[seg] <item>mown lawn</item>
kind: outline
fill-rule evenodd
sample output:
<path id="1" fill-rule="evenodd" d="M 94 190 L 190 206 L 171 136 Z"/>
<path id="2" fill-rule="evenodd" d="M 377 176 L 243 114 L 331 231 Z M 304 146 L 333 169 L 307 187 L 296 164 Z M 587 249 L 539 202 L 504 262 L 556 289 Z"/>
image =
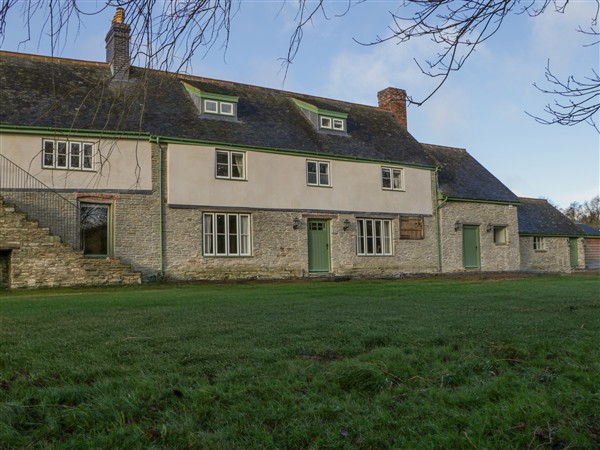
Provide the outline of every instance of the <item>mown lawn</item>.
<path id="1" fill-rule="evenodd" d="M 185 286 L 145 286 L 136 288 L 3 292 L 1 300 L 0 447 L 104 448 L 600 448 L 600 278 L 593 276 L 557 276 L 504 280 L 455 280 L 371 281 Z"/>

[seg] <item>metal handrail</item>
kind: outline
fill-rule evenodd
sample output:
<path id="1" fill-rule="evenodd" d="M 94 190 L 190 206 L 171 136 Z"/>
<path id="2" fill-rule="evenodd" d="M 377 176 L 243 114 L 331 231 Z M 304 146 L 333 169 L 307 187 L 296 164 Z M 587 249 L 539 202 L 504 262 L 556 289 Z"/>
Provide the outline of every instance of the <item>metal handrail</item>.
<path id="1" fill-rule="evenodd" d="M 60 236 L 63 242 L 71 244 L 74 249 L 80 249 L 79 213 L 77 204 L 72 202 L 3 155 L 0 155 L 0 192 L 6 203 L 15 205 L 19 211 L 26 213 L 28 218 L 37 221 L 41 227 L 49 228 L 52 235 Z"/>

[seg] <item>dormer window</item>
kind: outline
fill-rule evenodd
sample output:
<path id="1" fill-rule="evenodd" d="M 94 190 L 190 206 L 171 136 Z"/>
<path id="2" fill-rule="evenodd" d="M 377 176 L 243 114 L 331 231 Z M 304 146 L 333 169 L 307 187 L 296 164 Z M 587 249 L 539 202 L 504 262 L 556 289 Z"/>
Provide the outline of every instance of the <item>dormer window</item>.
<path id="1" fill-rule="evenodd" d="M 314 125 L 317 130 L 325 132 L 335 132 L 331 134 L 346 134 L 347 129 L 346 124 L 348 114 L 340 112 L 322 109 L 303 101 L 293 99 L 294 103 L 299 107 L 302 112 L 307 118 Z"/>
<path id="2" fill-rule="evenodd" d="M 193 101 L 201 116 L 209 118 L 218 118 L 237 119 L 237 105 L 239 97 L 221 94 L 217 94 L 201 90 L 184 82 L 183 85 Z"/>

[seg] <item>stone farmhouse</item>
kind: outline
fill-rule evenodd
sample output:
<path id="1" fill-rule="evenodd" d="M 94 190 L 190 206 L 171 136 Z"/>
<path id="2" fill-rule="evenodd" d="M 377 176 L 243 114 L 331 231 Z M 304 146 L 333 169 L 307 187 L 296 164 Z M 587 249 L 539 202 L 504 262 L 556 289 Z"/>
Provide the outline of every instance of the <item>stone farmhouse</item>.
<path id="1" fill-rule="evenodd" d="M 106 38 L 107 63 L 91 62 L 0 51 L 0 287 L 16 287 L 134 283 L 163 277 L 176 280 L 280 278 L 322 276 L 399 276 L 403 274 L 524 270 L 568 272 L 584 265 L 580 234 L 567 225 L 546 221 L 562 215 L 541 200 L 520 199 L 464 150 L 420 143 L 407 131 L 406 92 L 390 87 L 377 93 L 378 107 L 200 77 L 155 71 L 129 65 L 129 28 L 118 11 Z"/>

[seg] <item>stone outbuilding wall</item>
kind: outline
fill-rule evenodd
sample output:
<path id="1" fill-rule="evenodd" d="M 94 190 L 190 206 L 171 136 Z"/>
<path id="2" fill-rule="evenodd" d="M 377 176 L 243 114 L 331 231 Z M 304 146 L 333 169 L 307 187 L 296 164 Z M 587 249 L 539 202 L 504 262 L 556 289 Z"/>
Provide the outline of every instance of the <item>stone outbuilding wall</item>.
<path id="1" fill-rule="evenodd" d="M 519 240 L 517 216 L 517 208 L 512 205 L 471 202 L 448 201 L 440 209 L 440 233 L 442 261 L 442 272 L 457 272 L 469 270 L 492 271 L 518 271 L 520 267 Z M 480 247 L 480 269 L 465 269 L 463 263 L 463 225 L 475 225 L 479 227 Z M 499 226 L 506 226 L 507 240 L 505 245 L 495 245 L 493 231 L 487 231 L 488 224 Z"/>
<path id="2" fill-rule="evenodd" d="M 578 264 L 577 268 L 572 268 L 570 258 L 570 247 L 569 238 L 564 236 L 556 237 L 543 236 L 545 248 L 542 250 L 535 250 L 533 244 L 534 236 L 520 236 L 521 270 L 525 271 L 542 272 L 563 272 L 567 273 L 571 272 L 575 269 L 583 269 L 585 266 L 585 249 L 583 243 L 583 239 L 578 238 Z"/>

